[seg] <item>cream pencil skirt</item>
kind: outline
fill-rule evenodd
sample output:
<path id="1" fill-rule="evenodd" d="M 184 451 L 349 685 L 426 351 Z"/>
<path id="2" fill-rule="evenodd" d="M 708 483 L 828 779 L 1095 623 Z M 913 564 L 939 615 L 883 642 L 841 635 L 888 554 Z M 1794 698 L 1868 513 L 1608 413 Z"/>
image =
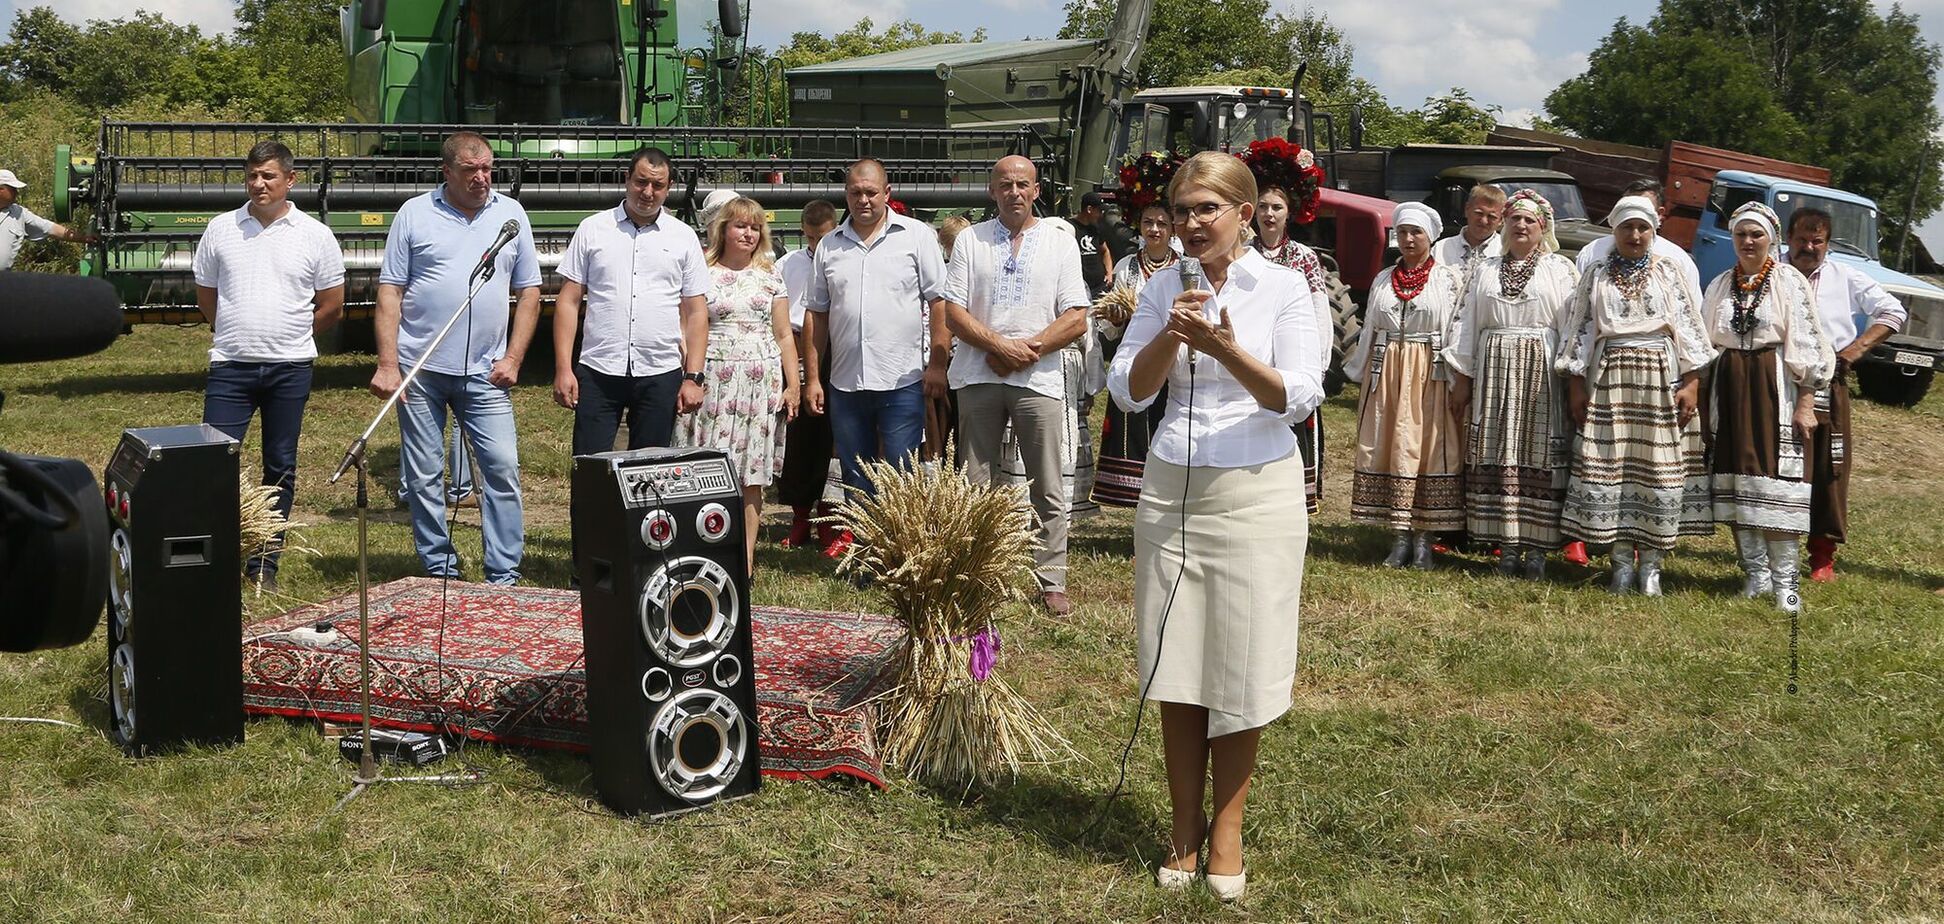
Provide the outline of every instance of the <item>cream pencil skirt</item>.
<path id="1" fill-rule="evenodd" d="M 1139 683 L 1153 676 L 1147 698 L 1208 708 L 1210 738 L 1264 726 L 1289 709 L 1296 665 L 1300 601 L 1307 535 L 1302 458 L 1294 453 L 1282 460 L 1248 468 L 1185 468 L 1149 457 L 1142 485 L 1135 526 L 1135 606 L 1138 637 Z"/>

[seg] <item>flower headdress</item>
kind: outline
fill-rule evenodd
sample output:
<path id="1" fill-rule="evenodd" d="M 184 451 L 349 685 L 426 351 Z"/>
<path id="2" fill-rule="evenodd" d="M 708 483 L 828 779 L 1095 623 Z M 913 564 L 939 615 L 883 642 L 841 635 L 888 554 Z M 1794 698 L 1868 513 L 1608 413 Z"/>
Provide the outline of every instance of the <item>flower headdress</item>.
<path id="1" fill-rule="evenodd" d="M 1171 181 L 1184 159 L 1180 154 L 1163 151 L 1154 151 L 1136 156 L 1130 156 L 1125 159 L 1118 175 L 1120 189 L 1128 207 L 1127 216 L 1136 220 L 1143 209 L 1162 200 Z"/>
<path id="2" fill-rule="evenodd" d="M 1535 190 L 1523 187 L 1511 195 L 1502 210 L 1502 217 L 1509 219 L 1515 211 L 1526 211 L 1539 218 L 1542 226 L 1540 246 L 1541 253 L 1554 253 L 1560 249 L 1556 235 L 1554 212 L 1550 202 Z M 1509 224 L 1500 231 L 1501 236 L 1509 236 Z"/>
<path id="3" fill-rule="evenodd" d="M 1272 138 L 1252 142 L 1244 153 L 1238 155 L 1255 175 L 1259 189 L 1275 187 L 1284 191 L 1291 200 L 1291 221 L 1296 224 L 1307 224 L 1315 220 L 1318 211 L 1319 191 L 1325 179 L 1324 171 L 1316 165 L 1313 153 L 1286 139 Z"/>

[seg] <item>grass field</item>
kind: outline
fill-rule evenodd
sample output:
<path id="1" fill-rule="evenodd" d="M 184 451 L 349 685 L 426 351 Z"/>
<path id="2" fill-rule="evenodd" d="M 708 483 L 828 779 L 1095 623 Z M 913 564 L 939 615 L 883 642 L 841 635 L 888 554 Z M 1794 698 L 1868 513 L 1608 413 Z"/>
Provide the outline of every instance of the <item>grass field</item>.
<path id="1" fill-rule="evenodd" d="M 1167 804 L 1153 714 L 1133 749 L 1126 789 L 1093 839 L 1075 842 L 1113 783 L 1132 715 L 1130 516 L 1118 510 L 1082 524 L 1072 540 L 1076 613 L 1060 621 L 1020 608 L 998 668 L 1072 738 L 1084 761 L 1031 769 L 1014 783 L 965 798 L 898 781 L 885 793 L 850 784 L 773 783 L 755 798 L 662 824 L 625 821 L 597 808 L 582 760 L 474 745 L 464 755 L 487 779 L 468 789 L 380 788 L 331 815 L 351 772 L 311 725 L 256 719 L 243 746 L 134 762 L 107 740 L 103 645 L 0 658 L 0 714 L 68 719 L 86 729 L 0 723 L 0 921 L 1198 921 L 1937 921 L 1944 912 L 1944 501 L 1944 397 L 1911 411 L 1858 403 L 1853 525 L 1839 583 L 1806 590 L 1800 695 L 1786 694 L 1787 622 L 1764 602 L 1742 602 L 1729 539 L 1686 541 L 1669 562 L 1667 599 L 1611 598 L 1598 571 L 1560 565 L 1544 585 L 1499 580 L 1481 558 L 1458 558 L 1430 576 L 1377 569 L 1384 537 L 1347 522 L 1349 394 L 1326 409 L 1333 442 L 1324 512 L 1313 522 L 1295 709 L 1267 730 L 1246 832 L 1251 895 L 1236 907 L 1155 891 L 1149 873 L 1166 838 Z M 0 447 L 81 458 L 100 470 L 123 428 L 198 420 L 207 331 L 144 327 L 95 358 L 0 369 Z M 257 616 L 351 591 L 355 577 L 352 487 L 323 482 L 370 412 L 368 356 L 323 359 L 304 437 L 297 520 L 321 555 L 286 563 L 282 599 L 251 602 Z M 527 581 L 564 587 L 569 572 L 566 509 L 570 415 L 550 404 L 548 364 L 536 357 L 516 394 L 529 528 Z M 760 552 L 759 603 L 825 608 L 874 608 L 873 597 L 829 576 L 828 561 L 777 549 L 775 521 Z M 417 573 L 404 513 L 382 492 L 372 534 L 374 581 Z M 383 427 L 373 449 L 375 486 L 396 482 L 396 427 Z M 459 545 L 478 579 L 476 511 L 465 512 Z"/>

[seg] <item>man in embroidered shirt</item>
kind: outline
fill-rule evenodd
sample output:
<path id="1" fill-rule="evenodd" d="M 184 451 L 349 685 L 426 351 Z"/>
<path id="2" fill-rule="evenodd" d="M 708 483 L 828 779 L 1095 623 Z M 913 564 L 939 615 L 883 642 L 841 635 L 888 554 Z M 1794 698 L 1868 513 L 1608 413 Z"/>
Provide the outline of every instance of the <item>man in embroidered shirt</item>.
<path id="1" fill-rule="evenodd" d="M 11 269 L 24 242 L 52 237 L 59 240 L 77 243 L 93 243 L 98 239 L 93 235 L 77 231 L 37 215 L 17 202 L 18 192 L 26 187 L 11 170 L 0 169 L 0 272 Z"/>
<path id="2" fill-rule="evenodd" d="M 1473 267 L 1482 260 L 1501 255 L 1504 246 L 1498 232 L 1503 220 L 1503 211 L 1507 196 L 1504 190 L 1490 183 L 1479 183 L 1472 188 L 1465 203 L 1464 215 L 1465 223 L 1458 234 L 1439 241 L 1433 247 L 1433 257 L 1437 264 L 1453 267 L 1468 276 Z"/>
<path id="3" fill-rule="evenodd" d="M 950 385 L 958 391 L 958 435 L 968 478 L 981 485 L 999 478 L 1002 434 L 1010 418 L 1030 485 L 1030 497 L 1039 521 L 1041 547 L 1036 553 L 1036 574 L 1045 606 L 1058 616 L 1071 612 L 1066 590 L 1068 500 L 1063 471 L 1072 448 L 1064 445 L 1071 413 L 1060 350 L 1085 332 L 1090 299 L 1081 271 L 1083 257 L 1076 243 L 1056 226 L 1031 214 L 1040 192 L 1036 166 L 1023 156 L 1009 156 L 996 163 L 988 186 L 998 217 L 973 226 L 958 237 L 947 275 L 944 306 L 948 327 L 960 342 L 950 365 Z"/>
<path id="4" fill-rule="evenodd" d="M 1902 327 L 1908 316 L 1906 308 L 1871 278 L 1844 263 L 1827 259 L 1833 223 L 1830 213 L 1818 208 L 1804 207 L 1792 212 L 1788 225 L 1788 259 L 1811 281 L 1819 323 L 1836 353 L 1837 367 L 1833 382 L 1815 398 L 1818 423 L 1804 451 L 1806 475 L 1811 484 L 1811 523 L 1808 544 L 1811 580 L 1826 582 L 1835 580 L 1834 559 L 1837 544 L 1846 541 L 1848 480 L 1854 444 L 1850 430 L 1849 368 Z"/>
<path id="5" fill-rule="evenodd" d="M 935 233 L 926 225 L 889 209 L 889 177 L 879 161 L 868 158 L 853 163 L 846 175 L 848 218 L 818 244 L 805 297 L 806 395 L 812 413 L 827 413 L 846 485 L 872 490 L 859 464 L 866 459 L 888 459 L 898 465 L 909 465 L 923 440 L 926 397 L 943 397 L 950 351 L 941 304 L 945 270 Z M 826 352 L 829 358 L 828 378 L 818 367 Z"/>
<path id="6" fill-rule="evenodd" d="M 782 543 L 785 548 L 797 548 L 810 544 L 813 526 L 812 512 L 823 500 L 832 465 L 832 438 L 827 415 L 799 414 L 787 424 L 785 456 L 777 488 L 780 501 L 793 509 L 792 530 Z M 805 356 L 803 333 L 804 306 L 819 242 L 836 227 L 836 208 L 821 198 L 807 203 L 801 212 L 799 226 L 804 242 L 803 248 L 789 252 L 777 262 L 776 269 L 786 288 L 798 355 Z M 819 544 L 828 547 L 836 535 L 829 526 L 818 526 Z M 826 353 L 822 375 L 829 375 Z M 807 373 L 800 380 L 808 382 Z"/>
<path id="7" fill-rule="evenodd" d="M 541 276 L 530 223 L 520 203 L 492 191 L 493 152 L 484 138 L 473 131 L 459 131 L 448 137 L 441 148 L 443 184 L 401 206 L 389 231 L 378 285 L 375 329 L 379 362 L 370 387 L 375 396 L 389 397 L 401 386 L 404 367 L 426 360 L 409 393 L 398 403 L 402 486 L 411 513 L 415 550 L 429 575 L 458 577 L 457 555 L 446 523 L 444 435 L 448 410 L 462 423 L 479 471 L 484 572 L 488 583 L 511 585 L 517 581 L 525 544 L 516 434 L 510 396 L 538 320 Z M 465 310 L 473 270 L 508 220 L 518 223 L 518 236 L 497 254 L 494 274 L 435 351 L 431 342 L 456 313 Z M 518 293 L 510 320 L 506 305 Z"/>
<path id="8" fill-rule="evenodd" d="M 287 521 L 293 505 L 298 446 L 303 414 L 312 387 L 313 361 L 318 354 L 313 336 L 338 322 L 344 301 L 344 267 L 339 245 L 327 226 L 291 205 L 287 197 L 296 178 L 292 151 L 280 141 L 263 141 L 253 147 L 245 160 L 246 205 L 211 219 L 192 257 L 198 307 L 214 330 L 202 421 L 242 442 L 255 413 L 262 414 L 262 484 L 277 488 L 275 506 Z M 246 563 L 246 574 L 263 589 L 275 593 L 279 553 L 276 546 Z"/>
<path id="9" fill-rule="evenodd" d="M 677 413 L 691 413 L 702 403 L 708 327 L 707 308 L 708 275 L 697 233 L 663 209 L 675 171 L 666 152 L 647 146 L 633 153 L 622 204 L 582 220 L 564 253 L 559 270 L 562 280 L 554 315 L 555 402 L 574 411 L 573 455 L 611 451 L 623 415 L 628 420 L 628 449 L 670 446 Z M 579 361 L 574 363 L 573 348 L 577 332 L 583 335 Z"/>

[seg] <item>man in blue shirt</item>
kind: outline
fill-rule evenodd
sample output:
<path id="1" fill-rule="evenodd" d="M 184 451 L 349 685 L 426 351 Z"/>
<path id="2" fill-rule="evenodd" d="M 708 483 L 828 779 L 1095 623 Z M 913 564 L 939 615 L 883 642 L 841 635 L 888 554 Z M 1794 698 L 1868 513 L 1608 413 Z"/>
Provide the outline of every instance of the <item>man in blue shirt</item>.
<path id="1" fill-rule="evenodd" d="M 484 574 L 489 583 L 511 585 L 519 579 L 524 539 L 515 427 L 509 395 L 537 325 L 541 277 L 530 225 L 522 205 L 491 190 L 493 154 L 483 135 L 463 130 L 447 138 L 441 149 L 443 184 L 403 205 L 391 226 L 378 282 L 376 330 L 378 365 L 370 387 L 375 396 L 388 397 L 401 385 L 404 370 L 428 355 L 434 337 L 465 304 L 473 270 L 507 220 L 517 221 L 520 234 L 497 255 L 494 275 L 434 352 L 398 407 L 401 442 L 401 481 L 411 514 L 415 548 L 429 575 L 458 577 L 457 557 L 446 523 L 444 434 L 448 409 L 462 425 L 480 471 Z M 506 305 L 517 294 L 510 320 Z"/>

